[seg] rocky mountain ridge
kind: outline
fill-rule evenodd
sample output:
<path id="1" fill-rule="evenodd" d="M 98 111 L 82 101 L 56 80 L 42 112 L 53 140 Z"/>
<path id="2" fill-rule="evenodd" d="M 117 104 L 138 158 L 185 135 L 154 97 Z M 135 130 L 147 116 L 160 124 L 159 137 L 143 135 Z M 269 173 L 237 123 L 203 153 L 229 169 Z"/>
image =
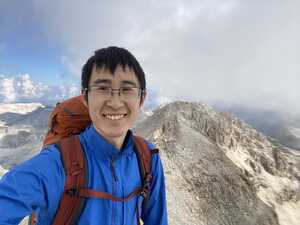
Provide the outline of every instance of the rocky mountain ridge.
<path id="1" fill-rule="evenodd" d="M 31 158 L 35 154 L 39 152 L 42 146 L 42 142 L 48 126 L 48 117 L 50 113 L 53 108 L 51 107 L 44 106 L 42 107 L 38 107 L 33 109 L 33 111 L 26 114 L 20 114 L 20 108 L 15 112 L 7 112 L 0 115 L 0 121 L 2 121 L 2 129 L 0 129 L 0 164 L 7 169 L 25 160 Z"/>
<path id="2" fill-rule="evenodd" d="M 170 210 L 170 219 L 173 224 L 280 224 L 298 224 L 300 208 L 300 193 L 299 189 L 300 161 L 299 155 L 294 155 L 293 151 L 266 137 L 238 119 L 227 113 L 218 113 L 206 105 L 186 102 L 174 102 L 157 111 L 149 118 L 137 127 L 136 131 L 147 137 L 162 149 L 161 154 L 165 163 L 170 203 L 174 208 Z M 189 221 L 182 221 L 181 218 L 189 218 Z M 176 207 L 174 203 L 181 204 Z"/>
<path id="3" fill-rule="evenodd" d="M 295 112 L 281 112 L 263 109 L 256 108 L 252 108 L 235 105 L 229 106 L 223 106 L 222 104 L 214 106 L 220 111 L 229 112 L 235 115 L 260 132 L 274 138 L 279 141 L 283 145 L 295 149 L 300 150 L 300 115 Z"/>
<path id="4" fill-rule="evenodd" d="M 0 164 L 0 178 L 8 171 L 3 168 L 2 167 Z"/>

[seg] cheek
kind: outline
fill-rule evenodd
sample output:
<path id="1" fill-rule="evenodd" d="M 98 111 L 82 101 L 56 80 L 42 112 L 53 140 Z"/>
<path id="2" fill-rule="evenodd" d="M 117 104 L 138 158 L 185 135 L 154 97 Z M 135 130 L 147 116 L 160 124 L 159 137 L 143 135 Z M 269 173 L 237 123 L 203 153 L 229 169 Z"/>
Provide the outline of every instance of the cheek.
<path id="1" fill-rule="evenodd" d="M 140 111 L 139 105 L 133 105 L 131 108 L 131 112 L 135 118 L 136 117 L 137 117 Z"/>
<path id="2" fill-rule="evenodd" d="M 89 111 L 91 118 L 98 118 L 96 117 L 100 116 L 100 114 L 101 104 L 99 102 L 95 101 L 89 101 Z"/>

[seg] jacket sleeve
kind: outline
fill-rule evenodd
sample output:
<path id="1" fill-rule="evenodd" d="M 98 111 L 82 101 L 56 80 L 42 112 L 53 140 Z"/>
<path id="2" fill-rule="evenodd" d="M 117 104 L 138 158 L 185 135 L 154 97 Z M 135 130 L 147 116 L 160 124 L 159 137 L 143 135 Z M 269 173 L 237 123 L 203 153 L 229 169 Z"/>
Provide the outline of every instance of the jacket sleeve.
<path id="1" fill-rule="evenodd" d="M 165 181 L 163 167 L 160 158 L 159 154 L 155 154 L 153 157 L 152 164 L 152 173 L 153 179 L 151 185 L 151 190 L 150 194 L 149 199 L 145 207 L 143 208 L 141 217 L 143 221 L 144 225 L 166 225 L 168 224 L 167 213 L 166 194 L 165 189 Z"/>
<path id="2" fill-rule="evenodd" d="M 60 158 L 60 154 L 56 148 L 53 146 L 44 150 L 38 155 L 16 167 L 4 175 L 0 181 L 0 213 L 1 211 L 0 222 L 1 225 L 13 225 L 18 224 L 25 216 L 29 215 L 36 210 L 46 212 L 45 214 L 53 216 L 58 206 L 59 200 L 64 187 L 64 170 Z"/>

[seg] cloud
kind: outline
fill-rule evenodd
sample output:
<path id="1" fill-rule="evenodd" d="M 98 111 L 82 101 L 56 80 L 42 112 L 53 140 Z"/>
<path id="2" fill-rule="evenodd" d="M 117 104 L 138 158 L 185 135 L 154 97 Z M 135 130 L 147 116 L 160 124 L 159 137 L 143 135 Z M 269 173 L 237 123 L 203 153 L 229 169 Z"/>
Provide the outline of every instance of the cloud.
<path id="1" fill-rule="evenodd" d="M 53 104 L 60 100 L 68 98 L 79 94 L 79 89 L 76 85 L 64 86 L 49 86 L 39 82 L 34 82 L 28 74 L 22 74 L 24 75 L 10 76 L 0 75 L 0 102 L 4 103 L 25 102 L 40 102 L 46 104 Z"/>
<path id="2" fill-rule="evenodd" d="M 6 102 L 10 102 L 15 101 L 16 97 L 16 93 L 13 91 L 12 91 L 14 88 L 13 80 L 5 78 L 4 76 L 0 76 L 0 101 Z"/>
<path id="3" fill-rule="evenodd" d="M 72 57 L 73 56 L 67 56 L 63 55 L 62 57 L 61 55 L 61 61 L 62 65 L 64 65 L 70 74 L 75 77 L 78 78 L 81 73 L 81 63 L 80 59 Z"/>
<path id="4" fill-rule="evenodd" d="M 58 1 L 60 0 L 46 1 L 31 0 L 31 9 L 42 24 L 49 38 L 64 48 L 62 61 L 74 75 L 80 76 L 80 68 L 95 49 L 112 45 L 126 46 L 137 57 L 145 70 L 150 91 L 155 92 L 157 102 L 163 102 L 178 99 L 210 102 L 219 101 L 242 104 L 257 107 L 300 112 L 300 106 L 298 102 L 300 98 L 300 65 L 297 61 L 300 57 L 300 31 L 298 27 L 300 19 L 300 15 L 297 10 L 300 6 L 300 1 L 277 1 L 213 0 L 197 0 L 185 1 L 181 0 L 151 1 L 116 1 L 103 2 L 96 0 L 90 0 L 88 5 L 85 1 L 74 0 Z"/>

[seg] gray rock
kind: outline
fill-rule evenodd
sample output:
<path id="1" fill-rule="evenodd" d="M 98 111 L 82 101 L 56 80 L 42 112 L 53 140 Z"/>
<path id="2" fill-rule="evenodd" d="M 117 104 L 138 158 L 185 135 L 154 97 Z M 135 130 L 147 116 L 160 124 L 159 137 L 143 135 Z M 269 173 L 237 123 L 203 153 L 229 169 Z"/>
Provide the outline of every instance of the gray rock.
<path id="1" fill-rule="evenodd" d="M 146 137 L 155 143 L 161 150 L 161 156 L 164 162 L 167 184 L 170 224 L 179 225 L 196 225 L 200 224 L 213 225 L 269 225 L 279 224 L 279 219 L 275 207 L 271 205 L 284 201 L 299 201 L 299 169 L 295 164 L 300 162 L 299 157 L 294 156 L 283 146 L 273 144 L 263 135 L 259 133 L 243 122 L 229 114 L 218 113 L 211 108 L 202 104 L 182 102 L 175 102 L 155 111 L 153 115 L 135 128 L 136 133 Z M 277 197 L 271 204 L 264 198 L 259 196 L 259 192 L 262 187 L 266 189 L 271 185 L 264 181 L 262 173 L 267 173 L 275 179 L 286 176 L 292 182 L 298 182 L 295 187 L 272 193 Z M 235 160 L 229 160 L 233 152 L 242 157 Z M 243 161 L 243 155 L 249 156 Z"/>

